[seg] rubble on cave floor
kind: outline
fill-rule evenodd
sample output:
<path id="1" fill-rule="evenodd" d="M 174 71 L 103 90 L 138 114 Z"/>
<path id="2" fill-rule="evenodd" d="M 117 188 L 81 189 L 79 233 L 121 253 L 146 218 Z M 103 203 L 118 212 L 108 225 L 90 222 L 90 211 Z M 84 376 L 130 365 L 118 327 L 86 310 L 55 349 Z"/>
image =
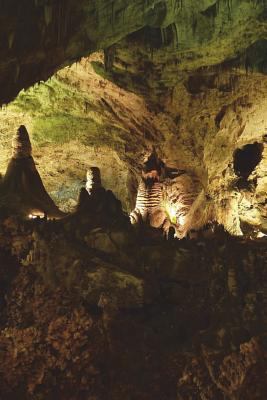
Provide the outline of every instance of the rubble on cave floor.
<path id="1" fill-rule="evenodd" d="M 199 237 L 194 240 L 163 240 L 161 236 L 148 236 L 132 227 L 119 207 L 115 207 L 109 219 L 103 222 L 104 209 L 97 213 L 90 212 L 90 200 L 88 195 L 81 200 L 84 206 L 71 216 L 58 221 L 38 219 L 24 221 L 11 216 L 2 221 L 0 235 L 1 258 L 0 273 L 1 287 L 6 287 L 1 302 L 0 359 L 0 394 L 8 399 L 18 395 L 22 398 L 107 399 L 177 399 L 204 398 L 212 400 L 223 398 L 236 399 L 240 394 L 242 399 L 251 400 L 250 382 L 254 381 L 258 400 L 265 389 L 266 353 L 265 329 L 267 317 L 267 291 L 266 238 L 254 240 L 234 238 L 221 230 L 210 237 Z"/>

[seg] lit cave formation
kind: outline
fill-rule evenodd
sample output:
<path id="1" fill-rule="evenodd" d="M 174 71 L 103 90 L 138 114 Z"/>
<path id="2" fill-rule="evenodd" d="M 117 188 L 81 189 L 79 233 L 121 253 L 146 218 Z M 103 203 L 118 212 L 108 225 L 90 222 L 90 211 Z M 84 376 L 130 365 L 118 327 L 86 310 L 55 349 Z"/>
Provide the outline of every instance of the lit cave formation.
<path id="1" fill-rule="evenodd" d="M 0 400 L 266 400 L 267 386 L 267 33 L 267 0 L 0 0 L 0 289 Z"/>

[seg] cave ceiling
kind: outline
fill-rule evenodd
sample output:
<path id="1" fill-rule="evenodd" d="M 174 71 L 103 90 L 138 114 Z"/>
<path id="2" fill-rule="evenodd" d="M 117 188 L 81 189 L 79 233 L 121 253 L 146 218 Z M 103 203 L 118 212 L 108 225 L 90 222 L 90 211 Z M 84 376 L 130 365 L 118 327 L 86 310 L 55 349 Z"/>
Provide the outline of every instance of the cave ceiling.
<path id="1" fill-rule="evenodd" d="M 266 230 L 266 204 L 267 66 L 267 1 L 235 0 L 151 0 L 45 1 L 14 1 L 2 2 L 0 33 L 0 77 L 1 87 L 0 100 L 3 105 L 0 115 L 1 147 L 0 172 L 4 173 L 11 152 L 10 141 L 19 124 L 26 124 L 31 136 L 34 159 L 49 193 L 62 208 L 68 210 L 75 206 L 78 192 L 84 181 L 88 165 L 97 165 L 101 169 L 104 186 L 114 191 L 128 211 L 133 208 L 140 167 L 154 145 L 166 165 L 187 171 L 198 179 L 202 188 L 201 196 L 214 202 L 216 210 L 216 219 L 234 234 L 240 234 L 240 224 L 248 224 Z M 246 145 L 254 143 L 262 144 L 262 151 L 257 164 L 245 179 L 235 165 L 235 153 Z"/>
<path id="2" fill-rule="evenodd" d="M 257 61 L 252 60 L 261 69 L 266 69 L 266 60 L 263 56 L 264 48 L 266 51 L 266 0 L 260 0 L 137 0 L 104 0 L 92 1 L 82 0 L 78 2 L 71 0 L 19 0 L 1 1 L 1 23 L 0 27 L 1 45 L 0 49 L 1 59 L 0 66 L 2 83 L 8 81 L 1 92 L 1 103 L 7 102 L 18 93 L 20 89 L 26 88 L 37 81 L 45 80 L 61 67 L 72 63 L 80 58 L 100 49 L 107 49 L 114 44 L 124 40 L 122 47 L 130 59 L 132 51 L 128 52 L 129 46 L 133 47 L 131 33 L 135 38 L 135 43 L 139 48 L 138 56 L 148 62 L 152 53 L 156 53 L 156 64 L 160 70 L 160 61 L 170 69 L 175 76 L 183 70 L 194 70 L 198 68 L 218 64 L 244 56 L 247 50 L 259 43 L 263 46 Z M 244 58 L 249 62 L 250 56 Z M 251 52 L 257 53 L 254 47 Z"/>

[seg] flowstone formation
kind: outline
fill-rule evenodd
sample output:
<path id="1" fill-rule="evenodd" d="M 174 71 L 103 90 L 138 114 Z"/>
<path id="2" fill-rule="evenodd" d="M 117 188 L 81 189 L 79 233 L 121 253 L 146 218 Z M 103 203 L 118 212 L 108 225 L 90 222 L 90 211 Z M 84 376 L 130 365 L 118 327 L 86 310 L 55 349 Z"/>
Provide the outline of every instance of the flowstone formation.
<path id="1" fill-rule="evenodd" d="M 163 174 L 164 164 L 160 159 L 154 149 L 143 164 L 141 181 L 138 186 L 135 209 L 130 213 L 131 224 L 146 224 L 154 228 L 164 228 L 167 222 L 167 216 L 162 204 L 163 194 L 163 184 L 160 180 Z"/>

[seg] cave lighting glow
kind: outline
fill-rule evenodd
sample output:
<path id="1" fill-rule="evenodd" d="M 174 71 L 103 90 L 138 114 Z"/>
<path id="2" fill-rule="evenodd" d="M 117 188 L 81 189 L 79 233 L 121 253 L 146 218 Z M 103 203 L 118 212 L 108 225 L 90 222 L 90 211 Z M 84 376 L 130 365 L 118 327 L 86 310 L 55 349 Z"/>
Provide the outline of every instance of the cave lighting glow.
<path id="1" fill-rule="evenodd" d="M 267 235 L 262 232 L 258 232 L 257 237 L 258 238 L 262 238 L 267 236 Z"/>
<path id="2" fill-rule="evenodd" d="M 170 203 L 166 203 L 165 208 L 165 210 L 170 220 L 173 224 L 176 224 L 177 223 L 176 208 L 177 207 L 175 207 L 171 204 Z"/>
<path id="3" fill-rule="evenodd" d="M 29 219 L 35 219 L 38 217 L 35 215 L 29 214 L 28 218 L 29 216 Z"/>
<path id="4" fill-rule="evenodd" d="M 41 219 L 45 218 L 45 214 L 41 214 L 35 215 L 37 214 L 29 214 L 28 217 L 30 219 L 43 218 Z"/>

